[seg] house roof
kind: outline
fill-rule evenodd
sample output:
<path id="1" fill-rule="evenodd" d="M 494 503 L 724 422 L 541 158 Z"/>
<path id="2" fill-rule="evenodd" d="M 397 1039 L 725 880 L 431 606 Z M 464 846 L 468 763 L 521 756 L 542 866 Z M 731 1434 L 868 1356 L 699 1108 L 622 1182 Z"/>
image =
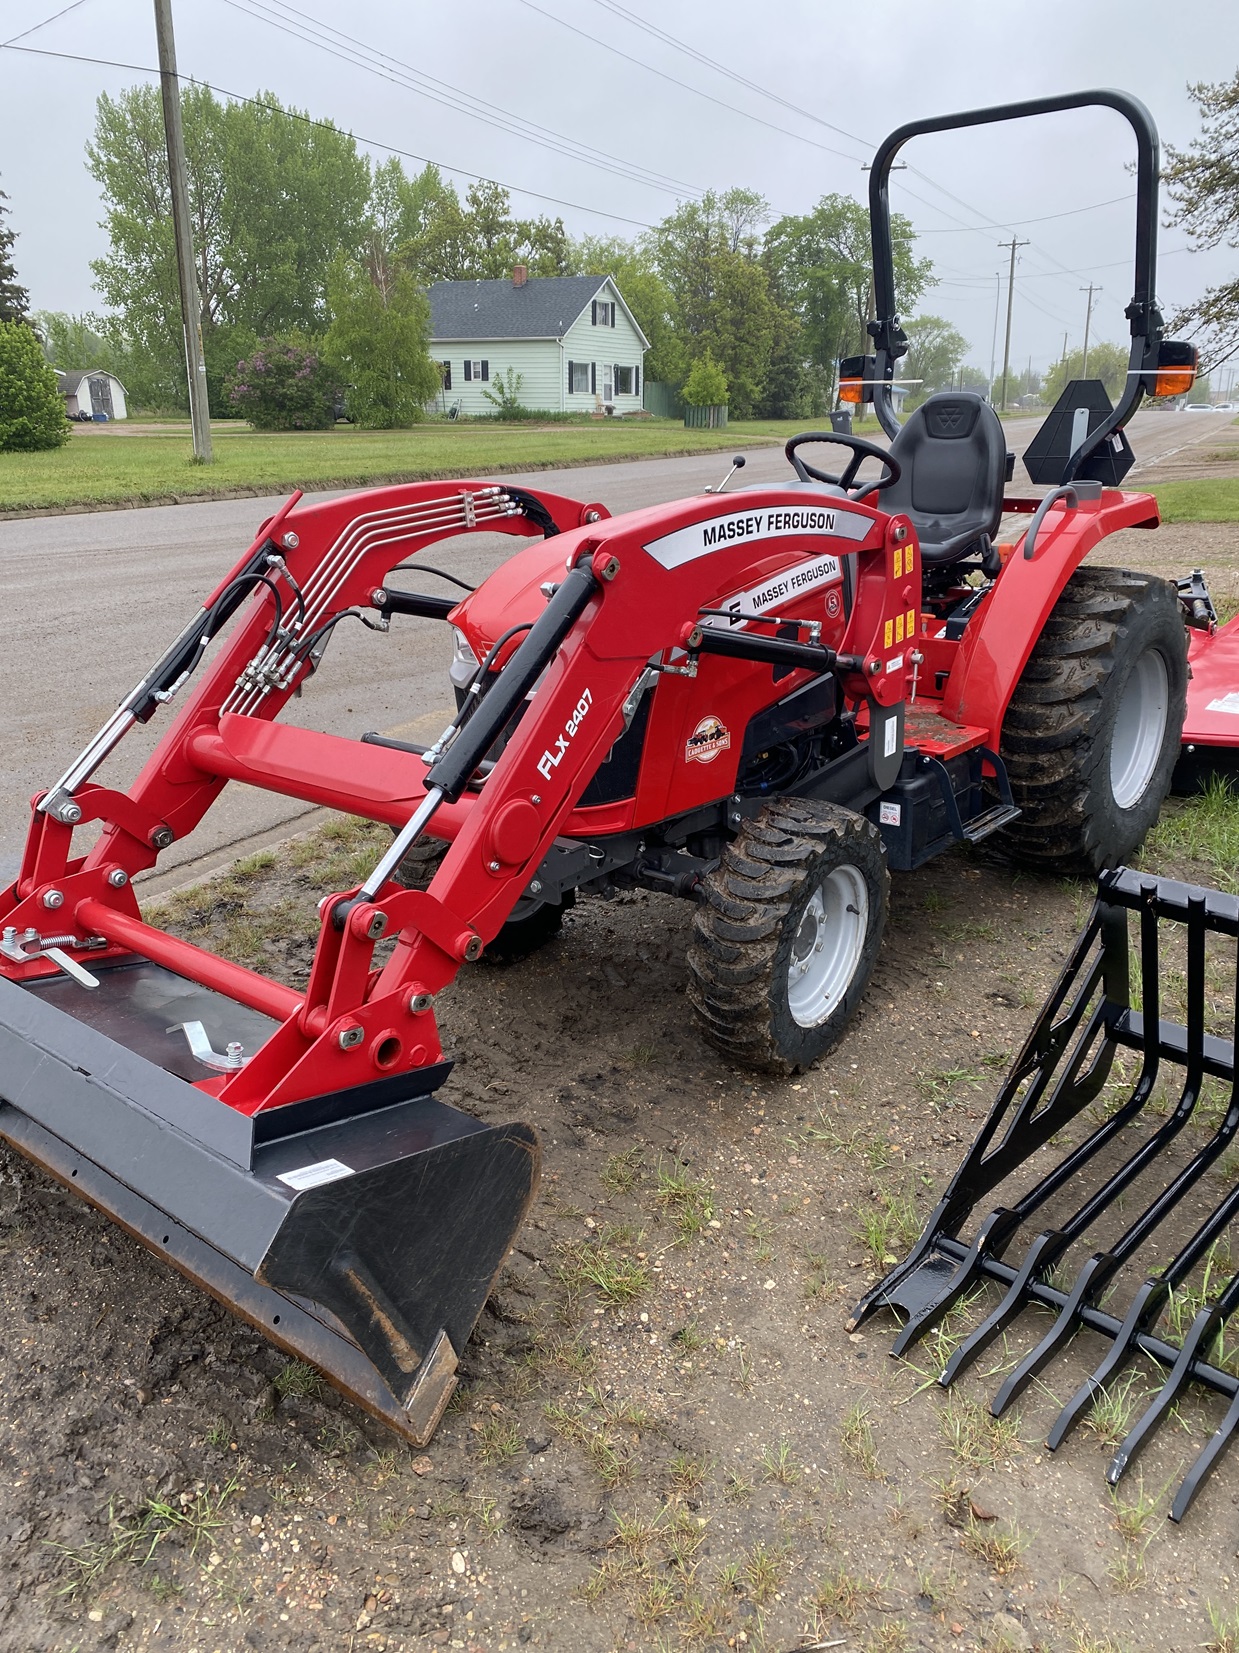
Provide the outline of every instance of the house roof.
<path id="1" fill-rule="evenodd" d="M 60 394 L 69 395 L 75 394 L 82 382 L 93 377 L 107 377 L 124 390 L 123 384 L 116 375 L 107 370 L 99 369 L 68 372 L 56 369 Z"/>
<path id="2" fill-rule="evenodd" d="M 441 281 L 430 286 L 431 336 L 434 341 L 478 341 L 549 338 L 561 339 L 596 295 L 602 290 L 610 278 L 595 276 L 533 277 L 517 288 L 511 280 Z M 640 335 L 640 330 L 620 295 L 620 302 Z"/>

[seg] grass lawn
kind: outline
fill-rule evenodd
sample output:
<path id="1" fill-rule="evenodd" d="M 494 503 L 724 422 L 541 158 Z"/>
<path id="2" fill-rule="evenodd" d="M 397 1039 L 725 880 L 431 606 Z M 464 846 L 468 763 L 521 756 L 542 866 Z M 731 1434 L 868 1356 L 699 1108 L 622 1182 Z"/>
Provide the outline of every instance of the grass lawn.
<path id="1" fill-rule="evenodd" d="M 1149 489 L 1156 495 L 1164 522 L 1224 522 L 1239 521 L 1239 479 L 1179 480 Z"/>
<path id="2" fill-rule="evenodd" d="M 595 463 L 727 450 L 787 439 L 803 421 L 736 422 L 723 431 L 689 430 L 677 421 L 662 419 L 542 425 L 432 422 L 404 431 L 363 431 L 344 426 L 325 432 L 260 434 L 242 426 L 213 430 L 215 461 L 209 468 L 193 464 L 188 432 L 183 426 L 164 433 L 75 432 L 64 448 L 45 453 L 0 455 L 0 513 L 145 504 L 287 491 L 295 487 L 323 489 L 467 475 L 496 475 Z"/>

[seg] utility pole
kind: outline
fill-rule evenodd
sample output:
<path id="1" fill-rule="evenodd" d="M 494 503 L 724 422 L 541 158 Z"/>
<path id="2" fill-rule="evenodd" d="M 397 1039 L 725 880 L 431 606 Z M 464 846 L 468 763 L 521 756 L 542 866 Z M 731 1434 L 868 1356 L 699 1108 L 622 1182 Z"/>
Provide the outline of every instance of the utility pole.
<path id="1" fill-rule="evenodd" d="M 1095 291 L 1099 293 L 1103 290 L 1100 286 L 1090 283 L 1087 288 L 1081 287 L 1078 291 L 1087 291 L 1086 323 L 1084 332 L 1083 355 L 1081 378 L 1087 378 L 1087 374 L 1092 304 Z"/>
<path id="2" fill-rule="evenodd" d="M 1009 243 L 998 243 L 999 247 L 1009 247 L 1010 253 L 1008 288 L 1008 298 L 1004 352 L 1002 412 L 1006 412 L 1008 396 L 1014 274 L 1017 248 L 1031 243 L 1017 240 L 1014 233 Z"/>
<path id="3" fill-rule="evenodd" d="M 212 454 L 206 372 L 201 327 L 201 305 L 196 276 L 182 122 L 171 8 L 171 0 L 154 0 L 162 99 L 181 305 L 190 410 L 195 461 L 210 463 Z"/>

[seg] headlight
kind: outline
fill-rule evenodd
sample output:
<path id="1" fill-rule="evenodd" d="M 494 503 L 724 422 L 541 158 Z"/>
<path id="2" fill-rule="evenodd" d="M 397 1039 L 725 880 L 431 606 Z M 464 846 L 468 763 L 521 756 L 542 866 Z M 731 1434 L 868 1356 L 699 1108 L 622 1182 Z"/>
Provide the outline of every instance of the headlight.
<path id="1" fill-rule="evenodd" d="M 454 687 L 462 691 L 467 688 L 477 670 L 480 663 L 467 638 L 460 629 L 453 627 L 453 653 L 449 671 L 450 679 Z"/>

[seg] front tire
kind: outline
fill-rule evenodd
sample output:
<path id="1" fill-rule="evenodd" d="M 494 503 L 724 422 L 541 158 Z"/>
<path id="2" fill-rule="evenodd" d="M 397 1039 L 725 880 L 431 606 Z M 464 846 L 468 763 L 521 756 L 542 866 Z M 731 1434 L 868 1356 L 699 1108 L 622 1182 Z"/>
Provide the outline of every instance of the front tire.
<path id="1" fill-rule="evenodd" d="M 689 953 L 689 998 L 706 1039 L 731 1060 L 784 1076 L 811 1065 L 837 1042 L 864 995 L 878 955 L 888 907 L 889 881 L 880 834 L 868 820 L 836 805 L 785 798 L 768 804 L 744 826 L 705 881 L 705 901 L 697 911 Z"/>
<path id="2" fill-rule="evenodd" d="M 1001 748 L 1016 803 L 1024 813 L 1004 832 L 1009 846 L 1022 860 L 1046 867 L 1075 867 L 1091 873 L 1123 863 L 1134 853 L 1158 818 L 1179 755 L 1187 686 L 1186 637 L 1178 596 L 1168 581 L 1131 571 L 1087 566 L 1077 569 L 1062 592 L 1022 674 L 1004 720 Z"/>

